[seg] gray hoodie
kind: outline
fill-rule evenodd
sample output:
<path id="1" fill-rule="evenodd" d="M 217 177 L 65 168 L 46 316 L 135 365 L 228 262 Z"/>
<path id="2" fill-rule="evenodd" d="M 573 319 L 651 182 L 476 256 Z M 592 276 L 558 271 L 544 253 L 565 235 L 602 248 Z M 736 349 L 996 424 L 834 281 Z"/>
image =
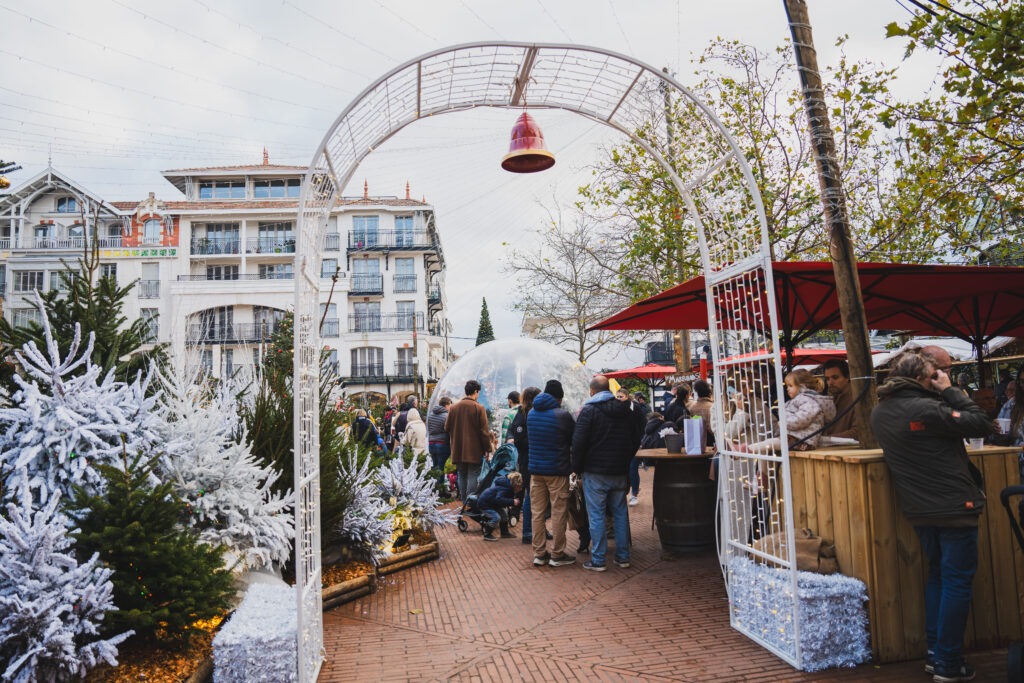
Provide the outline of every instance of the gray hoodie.
<path id="1" fill-rule="evenodd" d="M 448 411 L 446 407 L 436 405 L 431 410 L 427 420 L 428 442 L 432 444 L 449 444 L 449 436 L 445 431 L 445 425 L 448 415 Z"/>

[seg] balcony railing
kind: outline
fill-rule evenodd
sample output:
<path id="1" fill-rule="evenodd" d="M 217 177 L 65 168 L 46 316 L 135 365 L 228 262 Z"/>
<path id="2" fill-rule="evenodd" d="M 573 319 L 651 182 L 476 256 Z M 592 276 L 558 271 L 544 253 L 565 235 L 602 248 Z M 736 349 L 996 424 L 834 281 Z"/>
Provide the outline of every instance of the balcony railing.
<path id="1" fill-rule="evenodd" d="M 203 275 L 178 275 L 176 280 L 185 282 L 192 281 L 226 281 L 245 280 L 249 281 L 254 280 L 289 280 L 294 279 L 294 273 L 255 274 L 243 273 L 237 274 Z"/>
<path id="2" fill-rule="evenodd" d="M 427 295 L 427 300 L 428 304 L 441 304 L 441 292 L 439 286 L 433 285 L 428 288 Z"/>
<path id="3" fill-rule="evenodd" d="M 13 242 L 11 238 L 7 237 L 0 237 L 0 250 L 11 250 Z"/>
<path id="4" fill-rule="evenodd" d="M 322 337 L 338 337 L 340 334 L 340 321 L 336 318 L 328 318 L 323 321 L 320 333 Z"/>
<path id="5" fill-rule="evenodd" d="M 154 299 L 160 297 L 160 280 L 140 280 L 137 284 L 138 297 L 142 299 Z"/>
<path id="6" fill-rule="evenodd" d="M 375 364 L 353 364 L 351 368 L 351 377 L 356 378 L 384 378 L 384 368 L 383 363 L 377 363 Z"/>
<path id="7" fill-rule="evenodd" d="M 54 238 L 49 237 L 31 237 L 23 241 L 26 249 L 67 250 L 83 250 L 88 242 L 85 237 Z M 99 238 L 96 241 L 98 248 L 120 248 L 122 244 L 122 238 L 119 236 Z M 0 249 L 18 248 L 11 238 L 0 238 Z"/>
<path id="8" fill-rule="evenodd" d="M 383 295 L 383 275 L 353 275 L 351 279 L 351 283 L 349 291 L 350 295 Z"/>
<path id="9" fill-rule="evenodd" d="M 393 291 L 396 293 L 413 293 L 417 291 L 417 275 L 394 275 Z"/>
<path id="10" fill-rule="evenodd" d="M 415 377 L 415 364 L 410 361 L 395 361 L 395 376 L 400 377 Z"/>
<path id="11" fill-rule="evenodd" d="M 280 321 L 266 321 L 258 323 L 205 324 L 201 323 L 193 323 L 188 326 L 187 333 L 187 343 L 226 344 L 255 343 L 262 341 L 269 341 L 272 335 L 280 326 Z"/>
<path id="12" fill-rule="evenodd" d="M 341 238 L 339 234 L 335 233 L 325 234 L 323 245 L 323 251 L 339 251 L 341 247 Z"/>
<path id="13" fill-rule="evenodd" d="M 348 236 L 348 249 L 356 251 L 370 251 L 435 248 L 435 244 L 431 234 L 426 231 L 379 231 L 351 231 Z"/>
<path id="14" fill-rule="evenodd" d="M 295 238 L 287 238 L 251 237 L 246 239 L 246 253 L 251 254 L 291 254 L 295 252 Z"/>
<path id="15" fill-rule="evenodd" d="M 236 236 L 232 237 L 192 238 L 190 249 L 192 255 L 232 255 L 240 253 L 240 239 Z"/>
<path id="16" fill-rule="evenodd" d="M 424 329 L 424 315 L 421 311 L 412 313 L 396 313 L 369 315 L 353 315 L 348 317 L 348 332 L 353 333 L 382 332 L 411 331 Z"/>

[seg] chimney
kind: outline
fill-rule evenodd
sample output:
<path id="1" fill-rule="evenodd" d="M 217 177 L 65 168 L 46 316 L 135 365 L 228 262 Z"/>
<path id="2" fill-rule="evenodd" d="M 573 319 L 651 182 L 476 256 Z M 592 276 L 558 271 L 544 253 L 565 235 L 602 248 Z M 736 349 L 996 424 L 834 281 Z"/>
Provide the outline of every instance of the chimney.
<path id="1" fill-rule="evenodd" d="M 410 195 L 410 185 L 408 180 L 407 180 L 405 188 L 405 199 L 408 200 L 411 198 Z"/>
<path id="2" fill-rule="evenodd" d="M 265 166 L 269 165 L 269 156 L 268 151 L 266 147 L 264 147 L 263 150 L 263 159 L 262 164 Z"/>
<path id="3" fill-rule="evenodd" d="M 363 197 L 364 199 L 368 199 L 369 198 L 368 191 L 368 181 L 364 179 L 364 193 Z"/>

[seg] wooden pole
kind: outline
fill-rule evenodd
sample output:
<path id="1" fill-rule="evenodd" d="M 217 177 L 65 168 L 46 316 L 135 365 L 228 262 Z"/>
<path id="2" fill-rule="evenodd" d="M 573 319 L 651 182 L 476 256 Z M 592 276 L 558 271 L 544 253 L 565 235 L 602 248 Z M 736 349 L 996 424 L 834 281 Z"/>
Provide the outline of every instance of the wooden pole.
<path id="1" fill-rule="evenodd" d="M 835 143 L 830 124 L 805 0 L 784 0 L 793 41 L 797 66 L 802 86 L 821 191 L 825 222 L 829 233 L 829 249 L 833 264 L 836 290 L 847 349 L 853 397 L 863 396 L 854 409 L 858 424 L 858 440 L 866 447 L 876 447 L 877 443 L 870 429 L 870 415 L 877 402 L 874 384 L 874 374 L 862 296 L 851 237 L 840 172 L 835 153 Z"/>

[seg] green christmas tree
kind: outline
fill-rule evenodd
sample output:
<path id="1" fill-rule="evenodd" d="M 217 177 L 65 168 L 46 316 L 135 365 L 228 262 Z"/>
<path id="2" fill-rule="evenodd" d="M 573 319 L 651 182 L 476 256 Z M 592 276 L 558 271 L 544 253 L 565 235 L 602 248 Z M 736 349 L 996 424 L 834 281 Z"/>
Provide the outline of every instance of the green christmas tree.
<path id="1" fill-rule="evenodd" d="M 476 341 L 476 346 L 494 340 L 495 338 L 489 315 L 486 298 L 483 298 L 479 326 Z"/>
<path id="2" fill-rule="evenodd" d="M 69 506 L 69 513 L 77 522 L 75 551 L 85 559 L 97 552 L 105 566 L 113 569 L 114 603 L 119 609 L 108 614 L 103 627 L 112 634 L 132 628 L 142 639 L 187 640 L 196 632 L 195 622 L 221 615 L 226 611 L 234 594 L 232 575 L 223 566 L 222 549 L 200 543 L 196 531 L 179 526 L 180 517 L 188 514 L 186 507 L 173 495 L 171 483 L 152 485 L 155 459 L 147 462 L 139 455 L 131 461 L 125 453 L 119 466 L 98 465 L 106 482 L 104 494 L 91 494 L 79 486 Z"/>

